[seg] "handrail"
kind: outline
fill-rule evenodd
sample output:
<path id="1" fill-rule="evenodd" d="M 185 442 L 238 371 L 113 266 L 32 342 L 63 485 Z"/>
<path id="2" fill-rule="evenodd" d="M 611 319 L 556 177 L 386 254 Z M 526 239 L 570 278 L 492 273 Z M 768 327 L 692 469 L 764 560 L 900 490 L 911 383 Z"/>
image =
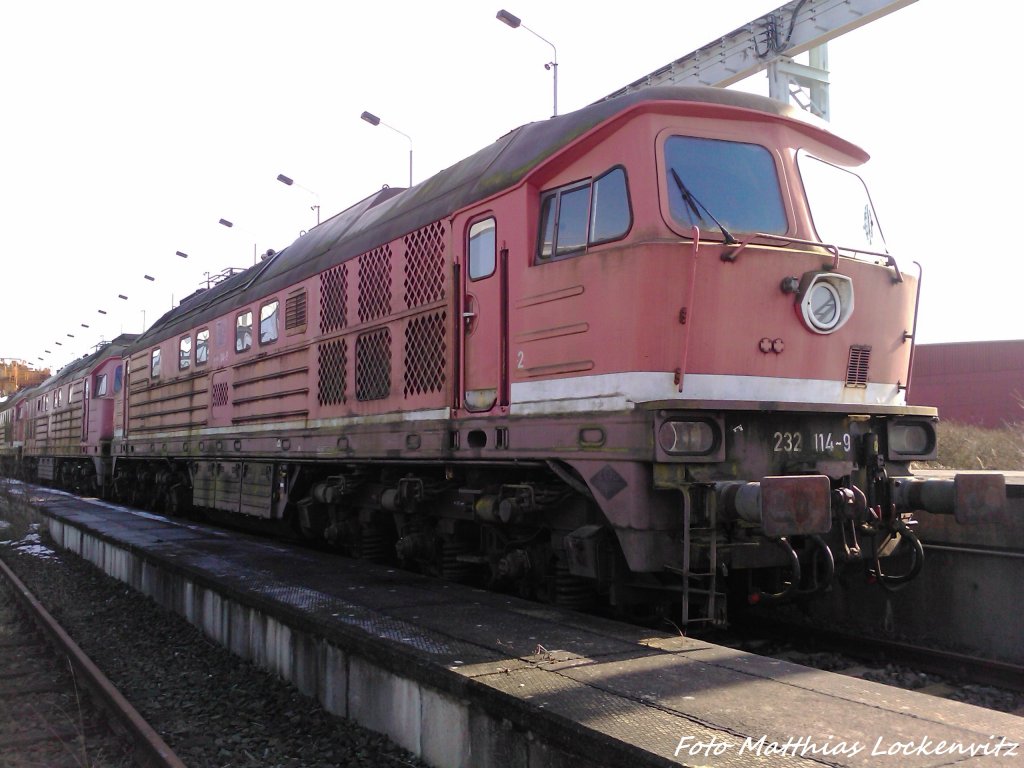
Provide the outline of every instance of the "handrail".
<path id="1" fill-rule="evenodd" d="M 843 247 L 807 239 L 783 236 L 767 233 L 753 233 L 734 245 L 726 244 L 720 257 L 722 261 L 734 262 L 741 252 L 758 239 L 764 239 L 784 245 L 803 245 L 820 247 L 828 251 L 833 257 L 832 269 L 837 269 L 841 250 L 872 257 L 882 258 L 886 259 L 886 266 L 893 267 L 895 274 L 895 282 L 899 283 L 903 282 L 903 276 L 894 257 L 888 253 L 870 251 L 863 249 L 843 246 Z"/>

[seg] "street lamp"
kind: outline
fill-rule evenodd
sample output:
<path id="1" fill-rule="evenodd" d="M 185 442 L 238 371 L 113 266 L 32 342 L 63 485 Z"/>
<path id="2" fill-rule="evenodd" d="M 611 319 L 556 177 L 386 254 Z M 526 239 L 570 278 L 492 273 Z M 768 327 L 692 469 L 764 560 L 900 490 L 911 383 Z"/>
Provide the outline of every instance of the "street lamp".
<path id="1" fill-rule="evenodd" d="M 318 193 L 315 192 L 302 185 L 297 183 L 292 179 L 284 174 L 278 174 L 277 179 L 280 182 L 288 186 L 297 186 L 315 197 L 316 203 L 309 208 L 314 211 L 315 211 L 317 219 L 317 225 L 320 225 L 320 199 Z"/>
<path id="2" fill-rule="evenodd" d="M 369 112 L 365 111 L 360 115 L 361 119 L 374 126 L 382 125 L 403 136 L 409 141 L 409 187 L 411 188 L 413 184 L 413 146 L 411 137 L 403 132 L 384 122 L 379 117 Z"/>
<path id="3" fill-rule="evenodd" d="M 554 44 L 527 26 L 522 24 L 520 19 L 506 10 L 502 9 L 496 14 L 496 18 L 505 24 L 514 29 L 521 27 L 552 47 L 553 51 L 553 60 L 545 65 L 545 69 L 551 70 L 553 74 L 553 116 L 558 116 L 558 73 L 557 50 Z"/>
<path id="4" fill-rule="evenodd" d="M 234 223 L 229 220 L 222 218 L 220 218 L 218 223 L 223 226 L 230 229 L 234 227 Z M 258 262 L 257 253 L 257 244 L 254 239 L 254 265 Z"/>

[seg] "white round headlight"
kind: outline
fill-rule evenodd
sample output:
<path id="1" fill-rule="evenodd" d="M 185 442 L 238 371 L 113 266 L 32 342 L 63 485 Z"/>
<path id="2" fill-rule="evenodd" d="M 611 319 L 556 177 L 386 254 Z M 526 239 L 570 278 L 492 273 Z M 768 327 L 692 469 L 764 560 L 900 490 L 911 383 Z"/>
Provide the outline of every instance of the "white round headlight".
<path id="1" fill-rule="evenodd" d="M 813 286 L 805 300 L 807 304 L 807 318 L 817 328 L 821 330 L 831 330 L 838 322 L 841 315 L 841 300 L 838 292 L 831 284 L 824 282 L 818 282 Z"/>
<path id="2" fill-rule="evenodd" d="M 803 278 L 804 285 L 797 298 L 800 308 L 800 312 L 808 328 L 816 333 L 823 334 L 831 333 L 844 325 L 853 312 L 853 289 L 852 282 L 848 277 L 832 273 L 810 273 Z"/>

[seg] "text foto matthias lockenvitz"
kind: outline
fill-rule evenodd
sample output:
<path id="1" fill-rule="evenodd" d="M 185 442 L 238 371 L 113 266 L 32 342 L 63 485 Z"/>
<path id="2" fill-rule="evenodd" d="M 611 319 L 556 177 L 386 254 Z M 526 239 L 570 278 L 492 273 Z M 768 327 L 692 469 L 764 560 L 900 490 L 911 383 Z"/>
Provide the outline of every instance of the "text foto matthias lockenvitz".
<path id="1" fill-rule="evenodd" d="M 674 756 L 720 756 L 728 753 L 764 756 L 843 756 L 852 757 L 869 751 L 870 756 L 889 757 L 934 756 L 1017 756 L 1020 744 L 1000 736 L 992 735 L 985 741 L 974 742 L 932 739 L 926 736 L 918 739 L 904 741 L 878 737 L 873 744 L 857 741 L 838 740 L 833 737 L 815 738 L 808 736 L 795 736 L 782 740 L 773 740 L 764 735 L 759 738 L 747 737 L 741 741 L 715 737 L 702 739 L 687 735 L 680 737 Z"/>

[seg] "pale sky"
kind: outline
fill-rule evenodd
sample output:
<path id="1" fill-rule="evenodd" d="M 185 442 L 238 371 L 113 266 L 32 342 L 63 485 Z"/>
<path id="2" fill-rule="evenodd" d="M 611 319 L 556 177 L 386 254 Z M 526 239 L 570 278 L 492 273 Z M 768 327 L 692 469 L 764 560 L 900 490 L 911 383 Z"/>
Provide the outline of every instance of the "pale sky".
<path id="1" fill-rule="evenodd" d="M 550 117 L 552 104 L 551 48 L 528 32 L 503 26 L 494 16 L 503 6 L 558 47 L 560 113 L 579 108 L 781 5 L 779 0 L 593 2 L 589 0 L 438 0 L 434 2 L 374 2 L 179 0 L 173 3 L 56 0 L 5 4 L 0 20 L 0 232 L 4 249 L 0 279 L 0 355 L 57 368 L 121 332 L 138 332 L 204 280 L 204 273 L 253 264 L 253 250 L 281 249 L 316 222 L 310 206 L 319 201 L 324 219 L 385 185 L 406 186 L 410 143 L 401 135 L 358 119 L 365 109 L 412 138 L 415 182 L 423 181 L 521 124 Z M 890 250 L 905 271 L 925 267 L 917 340 L 924 343 L 1024 337 L 1020 305 L 1021 257 L 1010 239 L 1018 227 L 1018 181 L 1024 173 L 1016 127 L 1016 59 L 1011 46 L 992 44 L 1001 29 L 1024 28 L 1024 5 L 982 0 L 969 4 L 947 0 L 923 0 L 830 43 L 832 129 L 864 147 L 873 157 L 864 170 Z M 740 87 L 767 95 L 763 73 Z M 312 193 L 275 181 L 284 172 Z M 236 223 L 232 231 L 217 224 L 221 217 Z"/>

